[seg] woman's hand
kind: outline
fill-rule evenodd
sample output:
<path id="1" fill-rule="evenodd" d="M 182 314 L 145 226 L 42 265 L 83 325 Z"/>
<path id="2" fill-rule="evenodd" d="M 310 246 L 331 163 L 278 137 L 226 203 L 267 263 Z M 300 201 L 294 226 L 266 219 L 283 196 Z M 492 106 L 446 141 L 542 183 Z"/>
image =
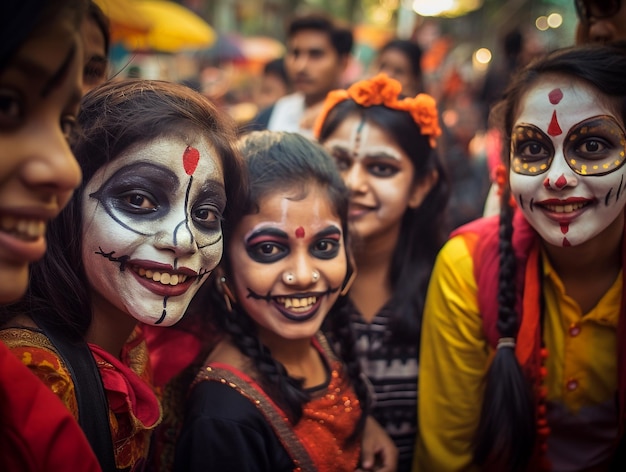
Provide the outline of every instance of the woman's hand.
<path id="1" fill-rule="evenodd" d="M 365 424 L 362 441 L 361 461 L 360 468 L 356 472 L 395 472 L 397 468 L 398 456 L 398 452 L 395 445 L 384 429 L 380 426 L 378 422 L 369 415 Z"/>

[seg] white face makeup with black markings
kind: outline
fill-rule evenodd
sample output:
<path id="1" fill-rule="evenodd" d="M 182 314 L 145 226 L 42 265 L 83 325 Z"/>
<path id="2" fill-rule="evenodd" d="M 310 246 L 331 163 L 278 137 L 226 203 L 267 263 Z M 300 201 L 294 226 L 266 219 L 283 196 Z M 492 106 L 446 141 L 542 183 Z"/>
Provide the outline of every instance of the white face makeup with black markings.
<path id="1" fill-rule="evenodd" d="M 223 248 L 221 221 L 226 202 L 222 165 L 212 146 L 204 139 L 189 144 L 179 136 L 159 138 L 130 148 L 98 171 L 89 182 L 83 193 L 83 259 L 91 288 L 114 307 L 147 324 L 169 326 L 179 321 L 207 275 L 212 271 L 221 259 Z"/>
<path id="2" fill-rule="evenodd" d="M 556 246 L 577 246 L 594 238 L 621 216 L 626 202 L 625 156 L 626 138 L 622 121 L 595 90 L 584 82 L 559 76 L 551 76 L 543 79 L 531 89 L 521 102 L 519 115 L 514 125 L 512 137 L 510 182 L 512 193 L 525 217 L 546 242 Z"/>
<path id="3" fill-rule="evenodd" d="M 347 272 L 347 260 L 341 221 L 337 215 L 326 189 L 315 185 L 303 189 L 306 194 L 302 199 L 302 189 L 279 191 L 260 199 L 258 212 L 243 217 L 234 231 L 228 249 L 233 273 L 229 278 L 231 287 L 240 305 L 259 327 L 261 337 L 267 332 L 289 340 L 310 338 L 319 330 L 324 319 L 337 299 Z"/>

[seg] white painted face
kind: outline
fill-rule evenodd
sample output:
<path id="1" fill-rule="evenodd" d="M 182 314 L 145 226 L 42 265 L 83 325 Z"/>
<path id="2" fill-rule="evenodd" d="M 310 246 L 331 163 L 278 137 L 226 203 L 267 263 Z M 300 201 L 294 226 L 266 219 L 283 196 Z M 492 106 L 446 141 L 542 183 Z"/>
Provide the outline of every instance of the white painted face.
<path id="1" fill-rule="evenodd" d="M 97 294 L 114 308 L 130 315 L 143 323 L 169 326 L 179 321 L 207 274 L 215 268 L 221 258 L 223 249 L 221 219 L 226 203 L 223 173 L 220 161 L 211 145 L 204 139 L 191 144 L 178 137 L 163 137 L 130 148 L 98 171 L 89 182 L 83 193 L 83 248 L 82 255 L 90 285 Z"/>
<path id="2" fill-rule="evenodd" d="M 434 183 L 429 179 L 414 184 L 415 171 L 413 164 L 408 156 L 397 142 L 379 126 L 362 120 L 360 116 L 354 114 L 345 118 L 333 133 L 322 144 L 334 158 L 344 181 L 350 192 L 349 217 L 354 229 L 361 239 L 369 243 L 383 239 L 388 240 L 397 240 L 404 215 L 409 208 L 418 208 Z"/>
<path id="3" fill-rule="evenodd" d="M 626 142 L 623 121 L 607 105 L 608 101 L 584 82 L 560 76 L 551 76 L 543 79 L 529 91 L 520 104 L 520 112 L 515 123 L 512 137 L 510 182 L 512 191 L 519 207 L 529 222 L 545 241 L 553 245 L 566 247 L 579 245 L 597 236 L 622 215 L 626 197 L 626 169 L 624 165 Z"/>

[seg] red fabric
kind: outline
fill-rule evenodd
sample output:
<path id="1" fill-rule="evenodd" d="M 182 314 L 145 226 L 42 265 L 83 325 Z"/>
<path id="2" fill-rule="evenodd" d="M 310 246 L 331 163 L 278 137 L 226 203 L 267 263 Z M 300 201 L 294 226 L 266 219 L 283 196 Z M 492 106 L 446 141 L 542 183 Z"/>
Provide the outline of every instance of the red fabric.
<path id="1" fill-rule="evenodd" d="M 22 363 L 4 344 L 0 342 L 0 470 L 8 472 L 53 471 L 68 471 L 97 472 L 101 469 L 80 427 L 63 403 L 33 374 Z"/>
<path id="2" fill-rule="evenodd" d="M 199 353 L 201 348 L 201 343 L 198 337 L 188 332 L 174 328 L 166 328 L 144 325 L 142 328 L 148 348 L 150 358 L 150 362 L 154 373 L 154 386 L 161 389 L 184 369 L 189 366 Z"/>
<path id="3" fill-rule="evenodd" d="M 130 410 L 134 417 L 147 427 L 155 425 L 160 420 L 160 406 L 157 398 L 152 388 L 131 369 L 114 356 L 95 344 L 88 344 L 98 363 L 100 372 L 107 395 L 110 409 L 115 413 L 124 413 Z M 106 368 L 100 361 L 110 364 L 113 368 Z"/>

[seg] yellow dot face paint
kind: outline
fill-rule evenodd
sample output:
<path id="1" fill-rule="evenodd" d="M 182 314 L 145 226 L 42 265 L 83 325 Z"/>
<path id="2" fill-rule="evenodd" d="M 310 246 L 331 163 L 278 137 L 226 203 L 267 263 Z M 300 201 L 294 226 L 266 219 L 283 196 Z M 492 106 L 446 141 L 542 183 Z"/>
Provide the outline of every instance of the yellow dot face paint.
<path id="1" fill-rule="evenodd" d="M 606 115 L 599 115 L 585 120 L 573 126 L 563 142 L 563 154 L 569 167 L 579 175 L 603 175 L 617 170 L 625 163 L 626 133 L 614 117 Z M 551 137 L 536 126 L 522 123 L 516 127 L 512 135 L 511 152 L 511 168 L 513 172 L 523 175 L 538 175 L 548 170 L 555 156 L 555 148 Z"/>

